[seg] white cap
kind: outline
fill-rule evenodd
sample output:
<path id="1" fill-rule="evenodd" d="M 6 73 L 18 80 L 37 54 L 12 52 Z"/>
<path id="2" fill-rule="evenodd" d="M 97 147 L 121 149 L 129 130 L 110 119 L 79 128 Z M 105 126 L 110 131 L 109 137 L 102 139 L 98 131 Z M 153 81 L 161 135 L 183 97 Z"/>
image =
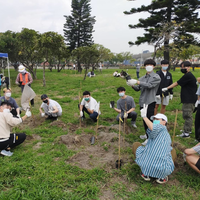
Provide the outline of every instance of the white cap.
<path id="1" fill-rule="evenodd" d="M 18 68 L 18 70 L 20 73 L 25 71 L 25 67 L 22 65 L 21 64 Z"/>
<path id="2" fill-rule="evenodd" d="M 151 120 L 153 120 L 155 118 L 159 119 L 163 119 L 164 121 L 168 122 L 168 120 L 166 116 L 163 114 L 159 113 L 153 116 L 151 116 Z"/>

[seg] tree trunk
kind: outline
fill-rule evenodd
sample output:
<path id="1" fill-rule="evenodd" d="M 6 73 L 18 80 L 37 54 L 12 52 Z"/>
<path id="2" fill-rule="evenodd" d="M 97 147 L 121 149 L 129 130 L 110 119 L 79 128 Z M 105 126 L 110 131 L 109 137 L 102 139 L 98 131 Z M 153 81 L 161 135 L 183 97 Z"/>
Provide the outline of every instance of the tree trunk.
<path id="1" fill-rule="evenodd" d="M 83 80 L 87 79 L 86 78 L 87 73 L 89 66 L 88 68 L 88 64 L 85 69 L 84 79 Z"/>

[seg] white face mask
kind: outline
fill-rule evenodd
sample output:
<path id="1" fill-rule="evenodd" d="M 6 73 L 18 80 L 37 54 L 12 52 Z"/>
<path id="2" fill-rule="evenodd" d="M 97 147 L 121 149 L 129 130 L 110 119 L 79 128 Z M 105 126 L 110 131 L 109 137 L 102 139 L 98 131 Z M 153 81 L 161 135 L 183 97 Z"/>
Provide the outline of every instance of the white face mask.
<path id="1" fill-rule="evenodd" d="M 11 97 L 11 93 L 9 92 L 10 93 L 6 93 L 5 96 L 7 97 Z"/>
<path id="2" fill-rule="evenodd" d="M 4 109 L 3 112 L 6 113 L 10 113 L 10 110 L 8 109 Z"/>
<path id="3" fill-rule="evenodd" d="M 147 65 L 145 68 L 147 72 L 151 72 L 153 70 L 153 66 Z"/>

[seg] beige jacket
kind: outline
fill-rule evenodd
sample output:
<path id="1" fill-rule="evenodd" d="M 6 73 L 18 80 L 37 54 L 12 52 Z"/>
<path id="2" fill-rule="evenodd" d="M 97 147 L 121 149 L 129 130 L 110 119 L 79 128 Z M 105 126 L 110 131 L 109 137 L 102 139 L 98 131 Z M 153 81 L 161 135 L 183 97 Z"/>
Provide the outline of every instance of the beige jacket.
<path id="1" fill-rule="evenodd" d="M 21 123 L 22 121 L 22 119 L 20 118 L 14 118 L 12 114 L 10 113 L 8 113 L 0 112 L 0 136 L 1 140 L 3 138 L 9 138 L 10 136 L 10 130 L 12 126 L 15 126 Z"/>

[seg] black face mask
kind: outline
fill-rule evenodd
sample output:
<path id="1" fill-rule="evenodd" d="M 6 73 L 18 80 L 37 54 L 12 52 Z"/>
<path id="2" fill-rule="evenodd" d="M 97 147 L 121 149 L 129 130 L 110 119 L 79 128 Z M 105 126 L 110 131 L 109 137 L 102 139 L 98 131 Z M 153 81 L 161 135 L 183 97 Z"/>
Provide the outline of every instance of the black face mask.
<path id="1" fill-rule="evenodd" d="M 187 69 L 181 69 L 182 74 L 183 73 L 187 73 Z"/>
<path id="2" fill-rule="evenodd" d="M 47 103 L 48 103 L 48 100 L 45 100 L 42 102 Z"/>

